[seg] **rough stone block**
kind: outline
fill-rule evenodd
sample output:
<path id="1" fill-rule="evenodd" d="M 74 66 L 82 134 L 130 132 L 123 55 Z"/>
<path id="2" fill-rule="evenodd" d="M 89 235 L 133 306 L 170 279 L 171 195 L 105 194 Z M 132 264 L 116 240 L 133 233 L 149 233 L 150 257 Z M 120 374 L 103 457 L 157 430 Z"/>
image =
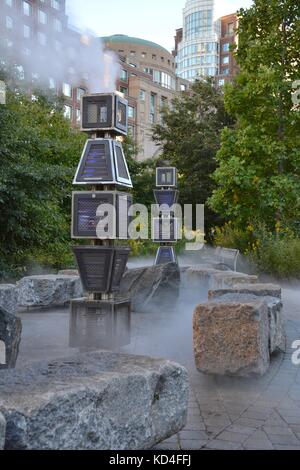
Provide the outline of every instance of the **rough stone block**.
<path id="1" fill-rule="evenodd" d="M 0 331 L 1 351 L 0 369 L 4 369 L 11 368 L 15 367 L 18 355 L 21 336 L 22 326 L 20 318 L 19 318 L 0 307 Z"/>
<path id="2" fill-rule="evenodd" d="M 10 284 L 0 284 L 0 307 L 2 307 L 8 312 L 13 314 L 16 312 L 17 306 L 17 292 L 16 285 Z"/>
<path id="3" fill-rule="evenodd" d="M 81 282 L 79 276 L 55 275 L 39 275 L 22 278 L 17 284 L 18 292 L 18 302 L 19 308 L 41 307 L 62 306 L 69 302 L 71 299 L 80 298 L 83 296 L 83 292 Z"/>
<path id="4" fill-rule="evenodd" d="M 125 273 L 121 282 L 119 297 L 130 298 L 131 302 L 132 310 L 138 312 L 145 312 L 150 311 L 156 308 L 173 308 L 177 301 L 179 295 L 180 281 L 180 271 L 178 265 L 174 263 L 169 264 L 133 269 L 128 269 Z"/>
<path id="5" fill-rule="evenodd" d="M 244 303 L 210 303 L 199 305 L 194 312 L 193 324 L 194 344 L 194 351 L 196 366 L 199 371 L 206 373 L 220 375 L 233 375 L 240 376 L 263 375 L 268 369 L 270 360 L 269 351 L 269 325 L 267 304 L 261 301 Z"/>
<path id="6" fill-rule="evenodd" d="M 15 450 L 19 449 L 52 450 L 123 450 L 148 449 L 181 430 L 186 425 L 189 385 L 187 372 L 184 367 L 169 361 L 139 356 L 132 356 L 107 352 L 96 352 L 44 363 L 36 363 L 29 367 L 12 371 L 4 371 L 0 376 L 0 410 L 5 417 L 7 423 L 5 448 Z"/>
<path id="7" fill-rule="evenodd" d="M 224 272 L 219 272 L 213 273 L 211 277 L 210 282 L 209 288 L 214 290 L 227 288 L 228 287 L 232 287 L 238 284 L 253 284 L 257 283 L 258 277 L 254 275 L 250 275 L 231 271 L 226 271 Z"/>
<path id="8" fill-rule="evenodd" d="M 264 301 L 268 307 L 269 327 L 269 346 L 271 354 L 276 351 L 280 351 L 284 352 L 286 349 L 286 337 L 283 319 L 283 305 L 281 299 L 281 290 L 280 286 L 269 284 L 258 284 L 248 285 L 238 284 L 232 288 L 213 290 L 209 290 L 209 300 L 213 302 L 229 303 L 234 302 L 246 302 L 260 300 Z"/>
<path id="9" fill-rule="evenodd" d="M 79 271 L 76 269 L 70 269 L 66 270 L 62 270 L 58 272 L 58 276 L 59 275 L 76 276 L 79 277 Z"/>
<path id="10" fill-rule="evenodd" d="M 210 290 L 208 294 L 209 299 L 214 299 L 222 296 L 226 294 L 246 294 L 263 297 L 275 297 L 281 300 L 281 287 L 277 285 L 271 284 L 247 284 L 239 283 L 231 287 L 224 288 L 220 289 Z"/>

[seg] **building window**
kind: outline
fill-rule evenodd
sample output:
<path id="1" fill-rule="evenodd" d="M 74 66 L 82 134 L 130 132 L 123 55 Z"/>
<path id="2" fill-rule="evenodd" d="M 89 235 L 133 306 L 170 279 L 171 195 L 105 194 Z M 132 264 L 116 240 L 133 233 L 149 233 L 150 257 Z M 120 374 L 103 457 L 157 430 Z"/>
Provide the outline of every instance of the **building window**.
<path id="1" fill-rule="evenodd" d="M 76 123 L 79 125 L 81 121 L 81 111 L 80 109 L 76 109 Z"/>
<path id="2" fill-rule="evenodd" d="M 224 56 L 222 59 L 222 64 L 229 64 L 229 56 Z"/>
<path id="3" fill-rule="evenodd" d="M 139 95 L 140 100 L 142 101 L 146 101 L 146 91 L 141 89 Z"/>
<path id="4" fill-rule="evenodd" d="M 134 68 L 138 67 L 137 66 L 136 64 L 130 63 L 129 64 L 130 66 Z"/>
<path id="5" fill-rule="evenodd" d="M 225 82 L 225 80 L 223 79 L 219 79 L 218 83 L 220 87 L 221 86 L 224 86 Z"/>
<path id="6" fill-rule="evenodd" d="M 223 52 L 229 52 L 230 48 L 230 43 L 224 43 L 223 46 Z"/>
<path id="7" fill-rule="evenodd" d="M 180 84 L 180 91 L 186 91 L 187 89 L 187 85 L 185 84 Z"/>
<path id="8" fill-rule="evenodd" d="M 229 68 L 224 68 L 222 72 L 223 75 L 228 75 L 229 73 Z"/>
<path id="9" fill-rule="evenodd" d="M 39 23 L 43 24 L 47 24 L 47 15 L 44 11 L 40 10 L 39 9 L 38 16 Z"/>
<path id="10" fill-rule="evenodd" d="M 131 106 L 129 106 L 128 109 L 128 117 L 134 119 L 135 117 L 135 108 Z"/>
<path id="11" fill-rule="evenodd" d="M 157 56 L 154 54 L 152 54 L 152 60 L 156 60 Z"/>
<path id="12" fill-rule="evenodd" d="M 24 15 L 29 16 L 31 15 L 31 6 L 27 1 L 23 1 L 23 11 Z"/>
<path id="13" fill-rule="evenodd" d="M 60 8 L 60 4 L 59 0 L 51 0 L 51 4 L 52 8 L 56 9 L 54 10 L 59 10 Z"/>
<path id="14" fill-rule="evenodd" d="M 72 111 L 73 111 L 71 106 L 67 105 L 65 105 L 64 108 L 64 117 L 70 120 L 72 119 Z"/>
<path id="15" fill-rule="evenodd" d="M 5 2 L 7 6 L 12 7 L 12 0 L 6 0 Z"/>
<path id="16" fill-rule="evenodd" d="M 130 55 L 133 57 L 135 57 L 136 53 L 135 51 L 130 51 Z"/>
<path id="17" fill-rule="evenodd" d="M 128 133 L 133 139 L 135 136 L 135 127 L 131 125 L 129 125 L 128 128 Z"/>
<path id="18" fill-rule="evenodd" d="M 25 38 L 30 38 L 31 30 L 29 26 L 28 25 L 24 25 L 23 30 L 24 39 Z"/>
<path id="19" fill-rule="evenodd" d="M 120 80 L 125 81 L 127 82 L 128 78 L 128 72 L 126 70 L 122 69 L 121 68 L 120 75 Z"/>
<path id="20" fill-rule="evenodd" d="M 13 27 L 13 20 L 10 16 L 6 16 L 6 21 L 5 19 L 6 24 L 6 28 L 8 29 L 12 29 Z"/>
<path id="21" fill-rule="evenodd" d="M 168 104 L 168 100 L 167 97 L 161 96 L 161 104 L 160 102 L 161 108 L 165 108 Z"/>
<path id="22" fill-rule="evenodd" d="M 83 88 L 77 88 L 77 94 L 76 92 L 77 101 L 81 101 L 82 96 L 86 93 L 86 90 Z"/>
<path id="23" fill-rule="evenodd" d="M 54 20 L 54 29 L 59 32 L 62 32 L 62 24 L 60 20 L 56 18 Z"/>
<path id="24" fill-rule="evenodd" d="M 29 48 L 25 47 L 24 47 L 23 51 L 24 55 L 25 55 L 29 57 L 31 54 L 31 50 Z"/>
<path id="25" fill-rule="evenodd" d="M 46 44 L 46 35 L 44 33 L 40 32 L 38 32 L 38 41 L 40 45 L 45 46 Z"/>
<path id="26" fill-rule="evenodd" d="M 147 53 L 146 52 L 142 52 L 141 54 L 142 58 L 146 58 L 147 57 Z"/>
<path id="27" fill-rule="evenodd" d="M 234 23 L 228 23 L 227 28 L 227 34 L 229 35 L 233 35 L 234 33 Z"/>
<path id="28" fill-rule="evenodd" d="M 151 92 L 150 99 L 150 122 L 153 124 L 155 121 L 155 107 L 156 95 L 152 93 Z"/>
<path id="29" fill-rule="evenodd" d="M 127 96 L 128 94 L 128 88 L 126 87 L 120 86 L 120 92 Z"/>
<path id="30" fill-rule="evenodd" d="M 64 96 L 69 97 L 71 98 L 72 96 L 72 89 L 71 85 L 67 83 L 63 83 L 62 89 Z"/>

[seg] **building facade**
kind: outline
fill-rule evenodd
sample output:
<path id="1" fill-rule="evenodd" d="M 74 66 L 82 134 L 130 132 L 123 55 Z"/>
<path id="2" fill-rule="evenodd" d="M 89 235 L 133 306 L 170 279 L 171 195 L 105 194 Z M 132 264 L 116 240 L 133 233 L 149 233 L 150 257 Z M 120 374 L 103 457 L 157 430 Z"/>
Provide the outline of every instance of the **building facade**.
<path id="1" fill-rule="evenodd" d="M 221 18 L 221 33 L 219 49 L 220 53 L 219 68 L 219 73 L 217 79 L 219 85 L 223 86 L 226 82 L 231 81 L 238 72 L 239 68 L 234 57 L 234 54 L 232 50 L 233 45 L 237 44 L 237 35 L 236 31 L 238 26 L 237 14 L 231 14 Z"/>
<path id="2" fill-rule="evenodd" d="M 187 89 L 189 85 L 187 81 L 176 77 L 174 56 L 158 44 L 148 41 L 123 35 L 116 35 L 102 38 L 107 49 L 115 51 L 118 55 L 120 60 L 120 76 L 116 87 L 125 95 L 129 102 L 129 130 L 139 149 L 137 159 L 141 161 L 150 158 L 155 158 L 160 154 L 160 150 L 152 140 L 152 126 L 161 121 L 161 109 L 169 105 L 176 94 Z"/>
<path id="3" fill-rule="evenodd" d="M 75 126 L 80 122 L 80 102 L 82 94 L 87 90 L 87 82 L 84 78 L 83 71 L 77 86 L 73 85 L 74 81 L 73 77 L 76 72 L 76 59 L 79 48 L 84 46 L 81 41 L 81 33 L 68 27 L 68 18 L 66 14 L 65 0 L 0 0 L 0 66 L 4 69 L 10 65 L 17 69 L 19 80 L 29 92 L 36 87 L 48 88 L 57 94 L 63 95 L 65 100 L 65 116 L 71 120 Z"/>

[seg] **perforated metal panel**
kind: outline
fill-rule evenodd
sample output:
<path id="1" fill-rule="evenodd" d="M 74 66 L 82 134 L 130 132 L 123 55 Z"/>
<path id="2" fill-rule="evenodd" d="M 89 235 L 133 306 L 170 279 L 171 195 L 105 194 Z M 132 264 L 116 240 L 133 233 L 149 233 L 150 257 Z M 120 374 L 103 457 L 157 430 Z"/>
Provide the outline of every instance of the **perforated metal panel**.
<path id="1" fill-rule="evenodd" d="M 176 190 L 154 190 L 154 194 L 156 202 L 159 205 L 167 205 L 170 207 L 174 204 L 176 204 L 178 200 L 178 196 L 179 192 Z"/>
<path id="2" fill-rule="evenodd" d="M 157 253 L 155 263 L 155 265 L 159 265 L 178 262 L 175 253 L 174 248 L 170 246 L 162 246 L 164 247 L 159 247 Z"/>
<path id="3" fill-rule="evenodd" d="M 115 191 L 108 192 L 104 191 L 90 192 L 85 192 L 73 192 L 72 203 L 72 238 L 83 238 L 94 239 L 98 238 L 97 233 L 97 224 L 101 221 L 101 217 L 97 214 L 98 208 L 102 205 L 109 204 L 115 207 L 115 217 L 112 222 L 115 228 L 115 238 L 120 239 L 128 239 L 128 227 L 131 219 L 128 215 L 129 208 L 132 204 L 132 196 L 127 193 Z M 107 216 L 107 214 L 103 214 L 102 219 Z"/>
<path id="4" fill-rule="evenodd" d="M 177 185 L 177 172 L 176 168 L 172 167 L 161 167 L 156 169 L 156 186 L 159 187 L 165 187 L 167 188 L 172 187 L 176 187 Z"/>
<path id="5" fill-rule="evenodd" d="M 80 276 L 83 287 L 87 292 L 96 293 L 106 293 L 119 290 L 119 284 L 125 271 L 130 249 L 124 248 L 92 246 L 84 246 L 72 247 L 77 261 Z"/>

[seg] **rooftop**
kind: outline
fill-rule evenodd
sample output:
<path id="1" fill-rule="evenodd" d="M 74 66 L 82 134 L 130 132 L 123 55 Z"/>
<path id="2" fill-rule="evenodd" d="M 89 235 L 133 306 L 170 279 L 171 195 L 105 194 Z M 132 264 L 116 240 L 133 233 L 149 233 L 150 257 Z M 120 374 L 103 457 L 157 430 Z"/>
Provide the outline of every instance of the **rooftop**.
<path id="1" fill-rule="evenodd" d="M 162 50 L 166 52 L 170 55 L 170 52 L 168 51 L 163 47 L 151 41 L 145 40 L 140 38 L 132 37 L 126 35 L 120 34 L 115 34 L 117 35 L 108 36 L 100 38 L 106 43 L 124 43 L 140 45 L 144 45 L 145 47 L 149 47 L 156 48 Z"/>

